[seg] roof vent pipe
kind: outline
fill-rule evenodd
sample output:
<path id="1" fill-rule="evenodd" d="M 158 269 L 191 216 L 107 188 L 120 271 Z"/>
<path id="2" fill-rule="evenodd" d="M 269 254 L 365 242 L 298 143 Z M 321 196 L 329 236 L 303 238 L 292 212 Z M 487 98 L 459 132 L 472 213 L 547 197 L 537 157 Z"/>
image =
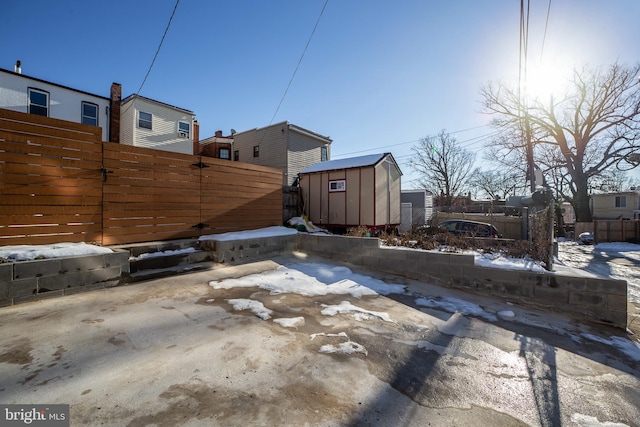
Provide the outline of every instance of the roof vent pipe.
<path id="1" fill-rule="evenodd" d="M 21 61 L 19 60 L 18 59 L 14 67 L 14 72 L 18 74 L 21 74 Z"/>

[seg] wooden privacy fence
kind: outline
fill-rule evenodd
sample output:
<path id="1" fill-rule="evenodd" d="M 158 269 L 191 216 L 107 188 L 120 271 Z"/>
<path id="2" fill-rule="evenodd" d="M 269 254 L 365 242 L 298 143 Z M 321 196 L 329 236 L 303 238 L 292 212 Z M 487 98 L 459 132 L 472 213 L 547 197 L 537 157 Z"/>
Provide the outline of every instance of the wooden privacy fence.
<path id="1" fill-rule="evenodd" d="M 592 222 L 580 222 L 575 224 L 575 237 L 584 232 L 590 232 L 594 234 L 594 239 L 596 243 L 605 242 L 640 242 L 640 221 L 636 220 L 595 220 Z"/>
<path id="2" fill-rule="evenodd" d="M 192 237 L 208 234 L 254 229 L 282 223 L 282 172 L 276 169 L 205 157 L 102 142 L 100 128 L 0 109 L 0 246 L 22 244 L 42 244 L 62 242 L 88 242 L 108 245 Z"/>

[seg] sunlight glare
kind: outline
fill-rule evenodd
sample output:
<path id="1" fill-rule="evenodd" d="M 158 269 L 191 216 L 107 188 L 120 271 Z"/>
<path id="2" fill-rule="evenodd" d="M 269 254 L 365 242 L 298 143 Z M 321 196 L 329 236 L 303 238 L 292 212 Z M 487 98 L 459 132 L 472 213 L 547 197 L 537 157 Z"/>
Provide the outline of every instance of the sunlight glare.
<path id="1" fill-rule="evenodd" d="M 545 103 L 550 97 L 559 98 L 566 94 L 570 83 L 569 79 L 571 75 L 560 67 L 555 67 L 544 65 L 533 67 L 527 72 L 526 92 L 530 100 L 538 100 Z"/>

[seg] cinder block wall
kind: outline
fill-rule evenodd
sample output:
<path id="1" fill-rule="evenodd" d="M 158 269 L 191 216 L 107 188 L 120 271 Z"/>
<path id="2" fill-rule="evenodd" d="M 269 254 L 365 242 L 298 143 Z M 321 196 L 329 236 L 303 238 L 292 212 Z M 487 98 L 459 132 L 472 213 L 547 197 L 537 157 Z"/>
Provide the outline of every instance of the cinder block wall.
<path id="1" fill-rule="evenodd" d="M 565 276 L 556 273 L 498 269 L 474 266 L 474 256 L 451 253 L 437 253 L 382 247 L 378 239 L 310 234 L 298 234 L 298 249 L 303 252 L 316 253 L 336 260 L 408 277 L 416 280 L 499 298 L 524 305 L 533 306 L 563 313 L 578 319 L 587 320 L 623 328 L 627 327 L 627 282 L 623 280 Z"/>
<path id="2" fill-rule="evenodd" d="M 225 263 L 237 263 L 250 261 L 256 259 L 261 259 L 294 251 L 298 246 L 297 237 L 294 233 L 293 235 L 288 235 L 246 239 L 229 241 L 204 240 L 200 241 L 200 247 L 205 250 L 209 251 L 214 262 Z"/>
<path id="3" fill-rule="evenodd" d="M 119 250 L 113 253 L 38 260 L 0 264 L 0 306 L 4 306 L 56 296 L 68 295 L 89 290 L 116 286 L 121 283 L 123 273 L 129 273 L 129 251 Z"/>

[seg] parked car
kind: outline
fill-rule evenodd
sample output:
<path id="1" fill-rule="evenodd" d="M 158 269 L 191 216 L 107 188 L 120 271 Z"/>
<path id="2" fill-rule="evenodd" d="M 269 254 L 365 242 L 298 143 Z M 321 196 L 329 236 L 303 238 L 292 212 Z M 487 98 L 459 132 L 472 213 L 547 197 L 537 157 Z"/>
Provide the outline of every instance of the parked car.
<path id="1" fill-rule="evenodd" d="M 448 220 L 438 224 L 438 228 L 444 229 L 446 231 L 458 235 L 465 236 L 489 238 L 501 238 L 502 236 L 494 226 L 490 224 L 481 222 L 466 220 L 457 220 Z"/>
<path id="2" fill-rule="evenodd" d="M 594 243 L 594 237 L 592 233 L 588 232 L 584 232 L 579 235 L 578 239 L 578 243 L 588 245 L 590 245 Z"/>

